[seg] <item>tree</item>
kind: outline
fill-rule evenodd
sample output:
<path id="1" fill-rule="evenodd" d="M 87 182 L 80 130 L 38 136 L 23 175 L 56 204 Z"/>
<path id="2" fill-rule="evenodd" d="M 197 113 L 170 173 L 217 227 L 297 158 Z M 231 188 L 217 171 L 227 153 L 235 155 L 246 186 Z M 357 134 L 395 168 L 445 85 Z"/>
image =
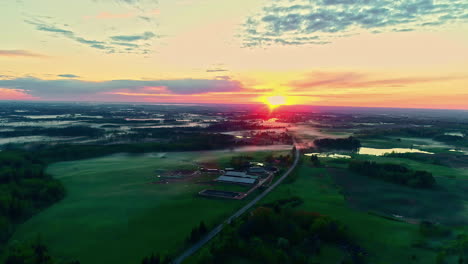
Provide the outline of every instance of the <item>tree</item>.
<path id="1" fill-rule="evenodd" d="M 201 220 L 198 230 L 200 235 L 203 235 L 207 233 L 208 231 L 208 230 L 204 222 L 202 221 Z"/>
<path id="2" fill-rule="evenodd" d="M 316 167 L 320 167 L 321 165 L 320 161 L 317 155 L 312 155 L 310 158 L 310 160 L 313 166 Z"/>
<path id="3" fill-rule="evenodd" d="M 153 252 L 151 255 L 151 256 L 143 258 L 142 263 L 143 264 L 159 264 L 161 263 L 161 259 L 159 254 L 155 255 L 154 254 Z"/>
<path id="4" fill-rule="evenodd" d="M 265 162 L 269 163 L 273 163 L 275 159 L 274 158 L 273 154 L 269 153 L 271 154 L 268 154 L 265 158 Z"/>

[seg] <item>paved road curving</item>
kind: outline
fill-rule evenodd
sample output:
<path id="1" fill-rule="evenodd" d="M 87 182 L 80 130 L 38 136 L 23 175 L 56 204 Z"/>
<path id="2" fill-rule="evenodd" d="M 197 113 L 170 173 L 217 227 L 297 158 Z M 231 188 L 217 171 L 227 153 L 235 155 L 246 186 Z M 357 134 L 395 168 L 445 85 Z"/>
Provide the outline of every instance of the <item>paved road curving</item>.
<path id="1" fill-rule="evenodd" d="M 193 254 L 197 251 L 218 234 L 223 230 L 224 224 L 229 224 L 233 220 L 237 218 L 250 209 L 282 182 L 295 168 L 299 162 L 300 156 L 299 150 L 294 142 L 294 146 L 296 147 L 295 158 L 293 163 L 289 169 L 273 184 L 269 187 L 263 192 L 250 202 L 236 212 L 225 221 L 221 224 L 217 226 L 212 230 L 204 237 L 199 241 L 186 250 L 173 261 L 173 264 L 178 264 L 182 263 L 185 259 Z"/>

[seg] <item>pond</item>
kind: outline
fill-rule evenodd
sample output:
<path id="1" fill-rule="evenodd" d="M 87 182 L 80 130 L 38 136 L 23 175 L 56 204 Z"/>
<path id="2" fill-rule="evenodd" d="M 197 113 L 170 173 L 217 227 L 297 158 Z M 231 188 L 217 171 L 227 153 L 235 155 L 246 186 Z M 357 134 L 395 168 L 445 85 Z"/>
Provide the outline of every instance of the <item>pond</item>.
<path id="1" fill-rule="evenodd" d="M 464 134 L 460 132 L 447 132 L 443 134 L 446 135 L 453 136 L 464 137 Z"/>
<path id="2" fill-rule="evenodd" d="M 80 137 L 59 137 L 39 136 L 21 136 L 19 137 L 0 138 L 0 145 L 8 144 L 13 143 L 25 143 L 38 142 L 49 143 L 58 141 L 62 141 L 71 140 L 79 138 Z"/>
<path id="3" fill-rule="evenodd" d="M 346 155 L 334 153 L 306 153 L 305 156 L 316 156 L 322 158 L 328 158 L 341 159 L 339 158 L 346 159 L 350 159 L 351 157 L 350 155 Z"/>
<path id="4" fill-rule="evenodd" d="M 463 153 L 464 155 L 468 155 L 468 151 L 466 151 L 458 149 L 451 149 L 448 151 L 452 152 Z"/>
<path id="5" fill-rule="evenodd" d="M 386 154 L 395 153 L 416 153 L 431 154 L 435 154 L 430 152 L 424 151 L 418 149 L 402 148 L 397 148 L 383 149 L 371 148 L 361 147 L 358 152 L 358 154 L 365 155 L 369 155 L 382 156 Z"/>

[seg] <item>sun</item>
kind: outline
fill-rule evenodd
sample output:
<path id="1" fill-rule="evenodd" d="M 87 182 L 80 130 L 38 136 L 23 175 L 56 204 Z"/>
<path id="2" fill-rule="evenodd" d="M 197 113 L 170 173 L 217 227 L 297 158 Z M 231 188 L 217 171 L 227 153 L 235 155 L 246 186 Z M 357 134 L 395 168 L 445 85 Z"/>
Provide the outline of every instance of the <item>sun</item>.
<path id="1" fill-rule="evenodd" d="M 287 104 L 286 103 L 286 98 L 285 96 L 281 96 L 277 95 L 279 96 L 270 96 L 265 98 L 265 103 L 272 109 L 273 109 L 279 106 Z"/>

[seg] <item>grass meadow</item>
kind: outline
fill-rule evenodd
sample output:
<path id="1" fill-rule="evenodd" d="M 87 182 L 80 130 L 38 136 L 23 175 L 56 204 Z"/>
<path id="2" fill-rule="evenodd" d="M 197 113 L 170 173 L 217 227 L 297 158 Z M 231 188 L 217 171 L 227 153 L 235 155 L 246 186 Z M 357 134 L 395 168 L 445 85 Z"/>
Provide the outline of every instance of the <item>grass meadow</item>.
<path id="1" fill-rule="evenodd" d="M 391 220 L 374 215 L 362 210 L 357 210 L 349 205 L 339 186 L 335 182 L 331 171 L 326 168 L 315 168 L 309 167 L 306 161 L 298 170 L 299 177 L 293 183 L 280 185 L 277 190 L 267 197 L 264 202 L 270 202 L 275 200 L 297 195 L 304 199 L 304 203 L 296 209 L 321 213 L 332 217 L 339 220 L 347 226 L 359 244 L 369 252 L 369 258 L 371 263 L 408 263 L 415 256 L 419 261 L 416 263 L 432 263 L 435 258 L 435 253 L 430 251 L 411 247 L 412 243 L 419 237 L 419 230 L 417 225 Z M 321 257 L 323 262 L 319 263 L 331 263 Z M 320 261 L 320 257 L 316 260 Z"/>
<path id="2" fill-rule="evenodd" d="M 184 242 L 193 227 L 203 221 L 210 226 L 218 224 L 247 201 L 202 198 L 196 194 L 203 189 L 217 187 L 196 184 L 197 179 L 166 184 L 151 184 L 155 179 L 155 171 L 181 169 L 196 169 L 198 165 L 207 163 L 223 167 L 227 165 L 231 157 L 241 154 L 237 152 L 213 151 L 211 152 L 186 152 L 168 153 L 164 155 L 152 154 L 133 155 L 119 154 L 93 159 L 57 163 L 50 166 L 47 171 L 63 182 L 67 191 L 65 199 L 30 219 L 19 227 L 10 242 L 31 240 L 39 236 L 49 246 L 53 256 L 59 256 L 66 260 L 77 259 L 85 264 L 120 263 L 139 263 L 142 258 L 153 253 L 172 253 L 184 246 Z M 242 153 L 261 160 L 272 151 Z"/>

